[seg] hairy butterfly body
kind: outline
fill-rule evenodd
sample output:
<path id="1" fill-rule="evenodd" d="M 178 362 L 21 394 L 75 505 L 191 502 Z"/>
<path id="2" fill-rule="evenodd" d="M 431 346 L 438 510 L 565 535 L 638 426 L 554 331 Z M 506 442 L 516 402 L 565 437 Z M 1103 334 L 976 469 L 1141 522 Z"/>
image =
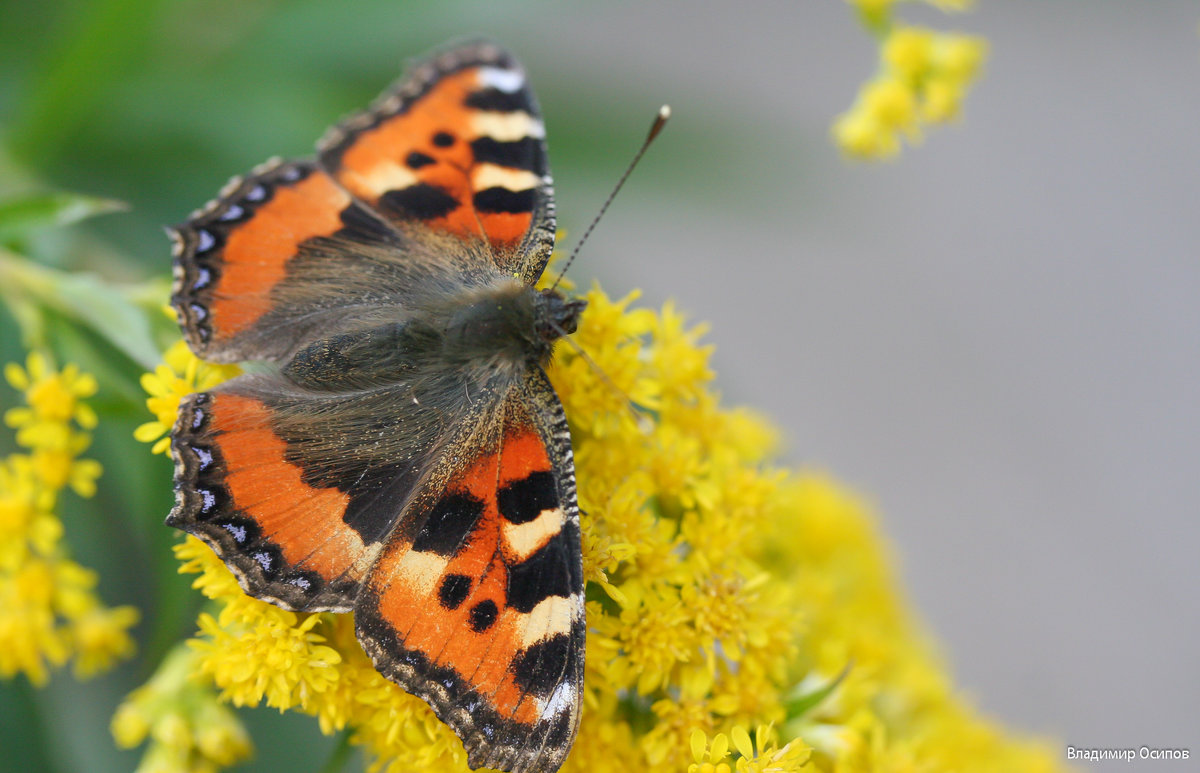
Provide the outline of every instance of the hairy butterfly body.
<path id="1" fill-rule="evenodd" d="M 581 704 L 585 632 L 579 522 L 570 440 L 562 407 L 543 370 L 557 338 L 574 331 L 584 303 L 534 288 L 554 246 L 554 205 L 540 114 L 520 64 L 498 46 L 483 41 L 448 49 L 418 64 L 368 110 L 339 123 L 319 144 L 316 161 L 272 161 L 231 182 L 215 200 L 175 230 L 175 285 L 172 300 L 190 347 L 207 361 L 262 363 L 251 372 L 183 401 L 172 437 L 177 502 L 166 523 L 204 539 L 227 564 L 248 594 L 299 611 L 354 611 L 358 638 L 380 672 L 423 699 L 462 738 L 470 765 L 529 772 L 558 770 L 575 738 Z"/>

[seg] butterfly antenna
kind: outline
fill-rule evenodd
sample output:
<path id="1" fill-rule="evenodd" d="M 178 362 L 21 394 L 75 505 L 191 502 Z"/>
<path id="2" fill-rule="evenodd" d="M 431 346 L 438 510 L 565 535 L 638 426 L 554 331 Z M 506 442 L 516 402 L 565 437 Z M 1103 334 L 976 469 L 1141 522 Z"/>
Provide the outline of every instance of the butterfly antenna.
<path id="1" fill-rule="evenodd" d="M 595 217 L 573 249 L 566 263 L 550 288 L 552 290 L 556 288 L 589 236 L 651 144 L 661 131 L 670 117 L 671 111 L 669 105 L 663 105 L 659 110 L 645 140 Z"/>
<path id="2" fill-rule="evenodd" d="M 645 409 L 640 408 L 621 388 L 614 383 L 608 375 L 580 345 L 580 344 L 568 336 L 564 330 L 556 324 L 551 322 L 556 331 L 560 333 L 561 339 L 574 349 L 579 356 L 590 366 L 599 377 L 614 393 L 620 397 L 630 412 L 639 430 L 644 434 L 649 434 L 653 429 L 653 422 L 645 413 Z"/>

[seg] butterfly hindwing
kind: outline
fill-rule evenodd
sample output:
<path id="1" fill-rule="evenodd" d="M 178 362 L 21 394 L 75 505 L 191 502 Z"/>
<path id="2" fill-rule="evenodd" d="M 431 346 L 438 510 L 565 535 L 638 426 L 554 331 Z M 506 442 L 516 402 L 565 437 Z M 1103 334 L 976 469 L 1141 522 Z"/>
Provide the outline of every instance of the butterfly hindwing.
<path id="1" fill-rule="evenodd" d="M 413 401 L 412 381 L 342 392 L 319 392 L 279 376 L 246 375 L 184 400 L 173 432 L 172 449 L 176 464 L 176 505 L 167 523 L 204 538 L 233 570 L 248 594 L 300 611 L 352 611 L 362 580 L 446 442 L 439 418 Z"/>
<path id="2" fill-rule="evenodd" d="M 553 248 L 555 222 L 552 184 L 548 165 L 541 114 L 522 68 L 512 56 L 489 41 L 456 47 L 419 63 L 368 110 L 353 116 L 331 129 L 318 145 L 321 166 L 349 192 L 402 231 L 430 231 L 487 243 L 500 269 L 532 285 L 540 276 Z"/>
<path id="3" fill-rule="evenodd" d="M 203 538 L 228 565 L 247 593 L 290 609 L 351 611 L 363 571 L 379 548 L 363 538 L 364 534 L 343 520 L 352 500 L 348 492 L 307 481 L 303 466 L 288 458 L 287 444 L 271 423 L 272 406 L 256 395 L 239 390 L 235 384 L 219 390 L 190 396 L 182 405 L 171 443 L 175 460 L 177 503 L 166 523 Z"/>
<path id="4" fill-rule="evenodd" d="M 412 515 L 413 530 L 398 531 L 383 549 L 359 599 L 356 618 L 360 640 L 381 671 L 421 697 L 463 738 L 472 767 L 485 766 L 517 771 L 554 771 L 561 765 L 576 731 L 581 703 L 584 632 L 583 592 L 578 515 L 569 440 L 560 405 L 540 370 L 513 391 L 495 420 L 481 423 L 469 453 L 448 471 L 444 488 L 428 491 Z M 414 609 L 430 606 L 428 614 L 414 614 Z"/>

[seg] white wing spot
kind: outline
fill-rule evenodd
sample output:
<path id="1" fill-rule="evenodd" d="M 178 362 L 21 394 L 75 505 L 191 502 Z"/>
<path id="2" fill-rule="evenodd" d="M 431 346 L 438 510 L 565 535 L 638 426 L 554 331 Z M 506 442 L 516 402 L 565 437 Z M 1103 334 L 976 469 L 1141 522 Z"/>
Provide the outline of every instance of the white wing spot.
<path id="1" fill-rule="evenodd" d="M 541 139 L 545 138 L 545 128 L 542 121 L 523 111 L 506 112 L 478 111 L 473 116 L 473 127 L 477 136 L 487 136 L 499 142 L 507 142 L 518 141 L 527 137 Z"/>
<path id="2" fill-rule="evenodd" d="M 519 90 L 524 86 L 525 80 L 523 73 L 518 71 L 489 67 L 482 67 L 479 72 L 479 81 L 481 85 L 489 86 L 506 93 L 513 93 Z"/>
<path id="3" fill-rule="evenodd" d="M 404 556 L 396 567 L 397 574 L 406 581 L 411 583 L 425 594 L 431 596 L 436 592 L 438 582 L 445 570 L 449 560 L 433 552 L 409 550 Z"/>
<path id="4" fill-rule="evenodd" d="M 472 183 L 475 190 L 484 190 L 494 187 L 499 187 L 516 192 L 538 187 L 541 183 L 541 177 L 531 172 L 487 163 L 477 165 L 472 172 Z"/>
<path id="5" fill-rule="evenodd" d="M 573 684 L 568 681 L 562 681 L 547 700 L 542 714 L 560 715 L 569 713 L 574 709 L 576 702 L 576 692 Z"/>
<path id="6" fill-rule="evenodd" d="M 549 596 L 537 604 L 520 623 L 522 648 L 528 648 L 534 644 L 557 635 L 570 633 L 574 609 L 573 597 Z"/>

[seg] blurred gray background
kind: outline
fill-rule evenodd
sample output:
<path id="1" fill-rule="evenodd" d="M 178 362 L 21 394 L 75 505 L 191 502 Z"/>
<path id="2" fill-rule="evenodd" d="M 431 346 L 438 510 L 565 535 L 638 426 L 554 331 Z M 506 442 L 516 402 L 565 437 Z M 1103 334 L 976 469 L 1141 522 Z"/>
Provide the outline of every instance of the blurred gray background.
<path id="1" fill-rule="evenodd" d="M 548 68 L 559 82 L 614 81 L 643 95 L 646 124 L 660 101 L 670 101 L 676 117 L 571 271 L 579 279 L 598 275 L 613 294 L 641 286 L 649 303 L 673 297 L 697 319 L 710 321 L 720 384 L 728 400 L 755 406 L 780 421 L 795 462 L 829 471 L 870 498 L 895 545 L 913 601 L 941 641 L 962 688 L 985 710 L 1028 732 L 1054 734 L 1077 748 L 1189 746 L 1191 762 L 1099 763 L 1094 770 L 1196 770 L 1200 749 L 1200 389 L 1200 7 L 1191 2 L 982 2 L 974 13 L 950 17 L 923 9 L 901 9 L 908 20 L 985 35 L 992 48 L 986 72 L 968 100 L 962 125 L 936 130 L 891 164 L 844 163 L 828 140 L 828 126 L 875 68 L 874 45 L 841 2 L 700 3 L 683 1 L 547 10 L 546 26 L 524 40 L 519 29 L 504 32 L 535 78 Z M 729 128 L 722 154 L 696 153 L 693 175 L 679 185 L 709 187 L 708 205 L 674 206 L 670 180 L 654 179 L 655 158 L 689 153 L 688 124 L 701 118 Z M 577 236 L 605 191 L 573 184 L 571 170 L 556 168 L 561 210 Z M 554 125 L 570 102 L 543 99 L 554 159 Z M 637 124 L 611 162 L 613 179 L 640 137 Z"/>

